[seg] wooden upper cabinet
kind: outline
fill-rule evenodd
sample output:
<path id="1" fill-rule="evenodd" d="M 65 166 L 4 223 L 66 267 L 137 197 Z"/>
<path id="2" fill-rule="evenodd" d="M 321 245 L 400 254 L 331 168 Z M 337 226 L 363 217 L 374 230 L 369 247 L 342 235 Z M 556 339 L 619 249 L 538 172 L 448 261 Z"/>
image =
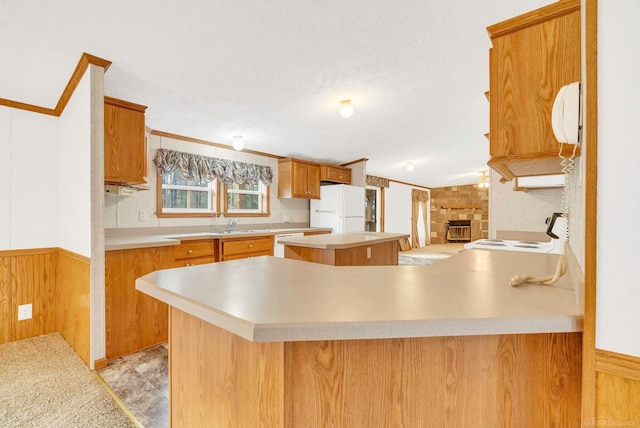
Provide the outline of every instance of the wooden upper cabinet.
<path id="1" fill-rule="evenodd" d="M 320 199 L 320 164 L 288 158 L 278 160 L 278 198 L 295 198 L 316 199 Z"/>
<path id="2" fill-rule="evenodd" d="M 556 174 L 562 172 L 559 156 L 560 145 L 554 136 L 551 124 L 551 112 L 556 95 L 562 86 L 580 80 L 580 0 L 564 0 L 491 26 L 487 29 L 492 41 L 490 53 L 490 149 L 491 159 L 487 164 L 508 180 L 521 176 Z M 566 144 L 563 149 L 563 155 L 569 155 L 574 147 Z"/>
<path id="3" fill-rule="evenodd" d="M 320 180 L 322 181 L 345 184 L 351 184 L 351 169 L 344 167 L 332 165 L 322 164 L 321 169 Z"/>
<path id="4" fill-rule="evenodd" d="M 147 151 L 145 135 L 145 111 L 147 107 L 121 100 L 104 96 L 104 183 L 128 185 L 147 184 Z"/>

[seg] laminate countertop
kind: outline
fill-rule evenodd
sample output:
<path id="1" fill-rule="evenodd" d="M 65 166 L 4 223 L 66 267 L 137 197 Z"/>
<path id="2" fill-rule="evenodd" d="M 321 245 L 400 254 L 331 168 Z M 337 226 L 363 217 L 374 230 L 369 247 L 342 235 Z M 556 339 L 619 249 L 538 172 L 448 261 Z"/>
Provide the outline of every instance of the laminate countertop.
<path id="1" fill-rule="evenodd" d="M 236 230 L 230 233 L 219 231 L 203 231 L 187 232 L 165 233 L 151 233 L 135 235 L 111 236 L 105 237 L 105 251 L 155 247 L 166 246 L 174 246 L 179 244 L 183 241 L 206 239 L 246 238 L 254 236 L 276 235 L 286 233 L 305 232 L 330 233 L 332 228 L 283 228 L 281 229 Z"/>
<path id="2" fill-rule="evenodd" d="M 343 249 L 357 247 L 372 244 L 376 244 L 408 238 L 410 234 L 369 232 L 353 232 L 351 233 L 327 234 L 284 238 L 280 239 L 278 243 L 286 245 L 309 248 L 326 249 Z"/>
<path id="3" fill-rule="evenodd" d="M 544 276 L 554 272 L 558 255 L 473 249 L 428 266 L 333 266 L 265 256 L 153 272 L 136 280 L 136 289 L 172 306 L 251 341 L 261 342 L 484 335 L 582 331 L 583 314 L 574 284 L 583 280 L 565 275 L 556 285 L 548 286 L 526 284 L 513 288 L 509 283 L 511 276 L 527 274 Z"/>

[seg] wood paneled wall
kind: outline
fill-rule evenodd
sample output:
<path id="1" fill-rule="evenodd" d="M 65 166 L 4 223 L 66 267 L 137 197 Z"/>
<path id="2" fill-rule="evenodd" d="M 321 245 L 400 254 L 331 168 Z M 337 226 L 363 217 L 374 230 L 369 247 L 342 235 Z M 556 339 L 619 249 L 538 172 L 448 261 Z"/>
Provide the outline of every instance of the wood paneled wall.
<path id="1" fill-rule="evenodd" d="M 74 349 L 86 364 L 89 365 L 90 359 L 90 259 L 59 248 L 56 276 L 57 293 L 56 298 L 56 329 Z"/>
<path id="2" fill-rule="evenodd" d="M 594 419 L 584 421 L 584 426 L 605 426 L 640 427 L 640 358 L 596 349 L 596 392 L 595 415 Z"/>
<path id="3" fill-rule="evenodd" d="M 56 288 L 57 248 L 45 248 L 43 249 L 8 251 L 0 252 L 0 312 L 2 316 L 2 325 L 0 329 L 0 343 L 10 342 L 32 337 L 56 331 Z M 18 321 L 18 305 L 33 304 L 32 309 L 33 318 L 26 320 Z"/>
<path id="4" fill-rule="evenodd" d="M 0 344 L 19 340 L 53 332 L 60 332 L 88 366 L 89 363 L 89 343 L 90 339 L 88 294 L 89 290 L 89 259 L 58 248 L 0 251 Z M 18 321 L 18 305 L 33 304 L 31 319 Z"/>
<path id="5" fill-rule="evenodd" d="M 170 356 L 171 426 L 352 427 L 498 427 L 529 428 L 552 427 L 575 428 L 580 427 L 581 333 L 568 333 L 484 336 L 262 343 L 252 343 L 171 307 Z"/>

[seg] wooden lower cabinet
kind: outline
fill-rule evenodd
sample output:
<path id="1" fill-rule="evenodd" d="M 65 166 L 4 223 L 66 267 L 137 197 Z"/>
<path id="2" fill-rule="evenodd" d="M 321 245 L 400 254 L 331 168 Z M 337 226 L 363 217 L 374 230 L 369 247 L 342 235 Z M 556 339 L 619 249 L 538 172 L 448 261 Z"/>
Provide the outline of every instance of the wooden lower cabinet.
<path id="1" fill-rule="evenodd" d="M 191 266 L 216 262 L 215 248 L 216 249 L 215 241 L 211 239 L 207 239 L 205 240 L 185 241 L 174 247 L 175 267 L 180 267 Z"/>
<path id="2" fill-rule="evenodd" d="M 417 338 L 254 343 L 171 307 L 170 358 L 170 426 L 305 427 L 500 427 L 529 428 L 552 427 L 575 428 L 580 426 L 581 363 L 582 333 L 559 333 Z"/>
<path id="3" fill-rule="evenodd" d="M 105 256 L 106 342 L 106 357 L 108 361 L 167 341 L 168 337 L 168 309 L 167 305 L 135 289 L 135 279 L 156 270 L 175 267 L 174 250 L 172 246 L 159 247 L 106 251 Z"/>
<path id="4" fill-rule="evenodd" d="M 337 266 L 369 266 L 398 265 L 399 242 L 397 240 L 375 244 L 372 244 L 343 249 L 322 249 L 285 245 L 284 254 L 285 258 L 312 262 Z"/>
<path id="5" fill-rule="evenodd" d="M 157 270 L 178 267 L 183 267 L 226 260 L 230 260 L 263 255 L 273 255 L 273 236 L 253 236 L 249 238 L 210 239 L 184 241 L 175 246 L 106 251 L 105 257 L 106 329 L 106 359 L 110 360 L 168 341 L 168 309 L 167 305 L 135 289 L 135 279 Z"/>
<path id="6" fill-rule="evenodd" d="M 273 236 L 262 236 L 264 237 L 238 238 L 221 239 L 219 242 L 219 257 L 220 261 L 225 261 L 265 255 L 273 255 L 274 240 Z"/>

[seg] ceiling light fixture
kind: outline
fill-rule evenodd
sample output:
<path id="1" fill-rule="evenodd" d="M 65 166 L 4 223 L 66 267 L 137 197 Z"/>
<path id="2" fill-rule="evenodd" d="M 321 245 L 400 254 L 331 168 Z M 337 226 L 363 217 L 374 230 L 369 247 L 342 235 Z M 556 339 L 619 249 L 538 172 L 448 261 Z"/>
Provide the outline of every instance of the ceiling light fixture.
<path id="1" fill-rule="evenodd" d="M 244 147 L 244 142 L 242 136 L 238 135 L 233 137 L 232 147 L 236 150 L 241 151 Z"/>
<path id="2" fill-rule="evenodd" d="M 489 186 L 489 178 L 487 175 L 487 171 L 482 171 L 479 180 L 479 184 L 477 185 L 481 188 L 488 188 Z"/>
<path id="3" fill-rule="evenodd" d="M 354 111 L 353 107 L 351 104 L 351 100 L 342 100 L 340 103 L 340 115 L 345 118 L 349 118 L 353 115 Z"/>
<path id="4" fill-rule="evenodd" d="M 414 170 L 414 166 L 413 162 L 407 162 L 405 167 L 407 171 L 412 171 Z"/>

